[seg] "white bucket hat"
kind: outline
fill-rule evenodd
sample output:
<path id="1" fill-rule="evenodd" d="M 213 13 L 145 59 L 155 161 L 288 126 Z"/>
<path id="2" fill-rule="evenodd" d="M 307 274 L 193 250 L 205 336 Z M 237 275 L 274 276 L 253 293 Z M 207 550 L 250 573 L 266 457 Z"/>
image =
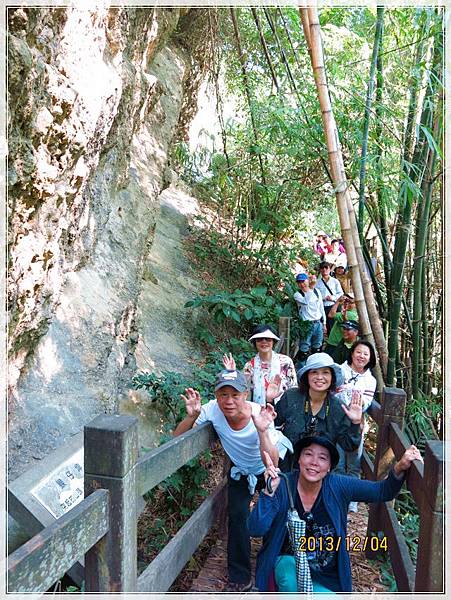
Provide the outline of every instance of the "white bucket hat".
<path id="1" fill-rule="evenodd" d="M 328 354 L 323 352 L 311 354 L 307 359 L 305 366 L 300 369 L 297 373 L 298 380 L 299 382 L 304 374 L 313 369 L 326 368 L 332 369 L 335 374 L 335 387 L 338 387 L 343 384 L 344 380 L 343 374 L 340 366 L 334 362 L 333 358 Z"/>
<path id="2" fill-rule="evenodd" d="M 255 334 L 251 336 L 248 340 L 250 342 L 253 340 L 261 338 L 269 338 L 278 341 L 281 339 L 276 335 L 269 329 L 267 329 L 263 331 Z"/>

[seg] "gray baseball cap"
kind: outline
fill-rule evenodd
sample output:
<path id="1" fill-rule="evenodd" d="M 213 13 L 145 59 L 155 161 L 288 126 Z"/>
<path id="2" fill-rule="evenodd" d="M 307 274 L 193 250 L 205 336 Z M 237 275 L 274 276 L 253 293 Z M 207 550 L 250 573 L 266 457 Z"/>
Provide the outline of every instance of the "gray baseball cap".
<path id="1" fill-rule="evenodd" d="M 215 384 L 215 392 L 225 386 L 230 386 L 240 392 L 244 392 L 248 390 L 247 380 L 244 375 L 241 371 L 233 370 L 224 370 L 217 374 Z"/>

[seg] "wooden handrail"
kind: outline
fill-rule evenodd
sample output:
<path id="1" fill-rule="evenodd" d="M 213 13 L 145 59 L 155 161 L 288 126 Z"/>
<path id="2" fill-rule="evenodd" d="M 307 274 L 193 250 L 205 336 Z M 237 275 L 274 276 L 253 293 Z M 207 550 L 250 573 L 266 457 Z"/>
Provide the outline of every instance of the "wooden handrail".
<path id="1" fill-rule="evenodd" d="M 420 515 L 420 529 L 416 570 L 411 559 L 405 539 L 401 531 L 395 512 L 390 503 L 371 504 L 368 523 L 368 534 L 382 530 L 388 539 L 391 560 L 399 591 L 432 592 L 440 592 L 444 590 L 443 571 L 443 469 L 443 443 L 435 440 L 426 442 L 424 466 L 417 460 L 412 464 L 406 476 L 406 485 L 412 495 Z M 378 422 L 379 429 L 374 466 L 365 452 L 362 461 L 362 467 L 366 476 L 371 479 L 383 477 L 392 456 L 399 460 L 411 443 L 402 430 L 405 407 L 405 393 L 398 389 L 384 388 L 381 406 L 374 400 L 368 413 Z M 374 557 L 374 553 L 369 549 L 367 557 Z"/>
<path id="2" fill-rule="evenodd" d="M 215 431 L 211 423 L 205 423 L 192 429 L 144 455 L 136 464 L 137 474 L 137 484 L 138 494 L 142 496 L 189 461 L 211 446 L 217 438 Z"/>
<path id="3" fill-rule="evenodd" d="M 8 593 L 28 592 L 44 593 L 77 561 L 109 531 L 109 493 L 105 490 L 97 490 L 56 521 L 37 534 L 8 557 Z"/>
<path id="4" fill-rule="evenodd" d="M 406 477 L 406 485 L 413 497 L 418 507 L 422 506 L 423 499 L 425 492 L 423 482 L 424 467 L 418 460 L 411 465 Z M 410 448 L 411 442 L 397 424 L 391 422 L 389 433 L 389 441 L 392 449 L 397 460 L 399 460 L 409 446 Z"/>
<path id="5" fill-rule="evenodd" d="M 136 565 L 136 495 L 142 495 L 213 444 L 218 439 L 211 423 L 206 423 L 175 438 L 136 461 L 137 440 L 136 418 L 101 415 L 85 427 L 85 499 L 68 513 L 40 532 L 8 557 L 8 588 L 10 592 L 44 592 L 86 554 L 85 584 L 87 591 L 166 591 L 207 534 L 226 501 L 226 480 L 209 496 L 137 580 Z"/>
<path id="6" fill-rule="evenodd" d="M 381 423 L 382 419 L 382 411 L 381 404 L 376 400 L 372 400 L 372 401 L 367 411 L 367 413 L 378 425 Z"/>
<path id="7" fill-rule="evenodd" d="M 415 567 L 409 553 L 408 547 L 400 527 L 395 510 L 388 502 L 382 504 L 381 513 L 381 528 L 388 540 L 388 546 L 390 550 L 390 557 L 397 585 L 398 591 L 413 591 L 415 582 Z"/>
<path id="8" fill-rule="evenodd" d="M 194 553 L 206 535 L 217 518 L 220 509 L 226 498 L 226 487 L 227 479 L 225 478 L 212 494 L 208 497 L 138 578 L 137 586 L 138 592 L 163 592 L 167 591 L 186 563 Z"/>

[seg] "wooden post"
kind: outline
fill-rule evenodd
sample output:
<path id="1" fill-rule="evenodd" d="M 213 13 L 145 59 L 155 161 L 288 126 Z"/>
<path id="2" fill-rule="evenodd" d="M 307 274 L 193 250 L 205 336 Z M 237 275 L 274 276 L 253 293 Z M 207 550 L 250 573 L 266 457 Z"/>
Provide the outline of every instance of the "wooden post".
<path id="1" fill-rule="evenodd" d="M 379 423 L 375 458 L 374 463 L 374 477 L 378 480 L 385 477 L 393 460 L 394 456 L 389 444 L 389 428 L 390 422 L 397 423 L 403 430 L 406 399 L 406 393 L 401 389 L 384 387 L 382 394 L 381 413 L 381 419 Z M 369 537 L 373 534 L 379 531 L 381 522 L 380 513 L 380 505 L 376 504 L 370 504 L 368 521 L 367 534 Z M 367 558 L 375 558 L 377 554 L 368 549 L 366 553 Z"/>
<path id="2" fill-rule="evenodd" d="M 429 440 L 426 444 L 423 484 L 424 494 L 423 504 L 420 508 L 420 528 L 414 592 L 435 592 L 439 593 L 444 591 L 443 554 L 443 548 L 445 541 L 443 511 L 443 488 L 444 454 L 443 441 Z"/>
<path id="3" fill-rule="evenodd" d="M 283 341 L 280 351 L 280 353 L 290 356 L 290 317 L 279 317 L 279 335 Z"/>
<path id="4" fill-rule="evenodd" d="M 390 422 L 397 423 L 401 430 L 404 428 L 404 420 L 406 400 L 406 394 L 404 390 L 397 388 L 384 387 L 382 394 L 382 405 L 381 403 L 382 415 L 381 421 L 379 424 L 376 451 L 374 465 L 374 471 L 376 479 L 382 479 L 386 475 L 394 457 L 393 451 L 391 449 L 389 443 L 389 426 Z"/>
<path id="5" fill-rule="evenodd" d="M 97 489 L 108 489 L 110 493 L 110 530 L 85 556 L 85 592 L 135 592 L 137 579 L 137 540 L 136 465 L 138 453 L 137 417 L 123 415 L 99 415 L 84 428 L 84 448 L 85 496 Z"/>

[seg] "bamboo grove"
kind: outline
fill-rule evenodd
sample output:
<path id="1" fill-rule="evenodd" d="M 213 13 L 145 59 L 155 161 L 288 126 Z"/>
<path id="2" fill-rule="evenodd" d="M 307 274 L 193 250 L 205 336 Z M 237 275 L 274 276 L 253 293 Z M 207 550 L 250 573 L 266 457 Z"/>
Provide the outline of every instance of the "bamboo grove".
<path id="1" fill-rule="evenodd" d="M 209 72 L 220 130 L 217 140 L 208 139 L 193 152 L 181 142 L 175 157 L 189 182 L 210 202 L 215 227 L 222 231 L 229 263 L 240 266 L 243 282 L 263 271 L 272 274 L 275 286 L 289 278 L 289 264 L 298 254 L 313 262 L 311 238 L 319 229 L 341 231 L 349 255 L 354 289 L 364 334 L 376 343 L 385 384 L 401 386 L 408 394 L 408 424 L 415 442 L 424 436 L 442 435 L 442 385 L 441 381 L 442 301 L 443 105 L 443 9 L 435 7 L 379 8 L 324 8 L 320 10 L 270 7 L 207 8 L 204 12 L 215 40 Z"/>

